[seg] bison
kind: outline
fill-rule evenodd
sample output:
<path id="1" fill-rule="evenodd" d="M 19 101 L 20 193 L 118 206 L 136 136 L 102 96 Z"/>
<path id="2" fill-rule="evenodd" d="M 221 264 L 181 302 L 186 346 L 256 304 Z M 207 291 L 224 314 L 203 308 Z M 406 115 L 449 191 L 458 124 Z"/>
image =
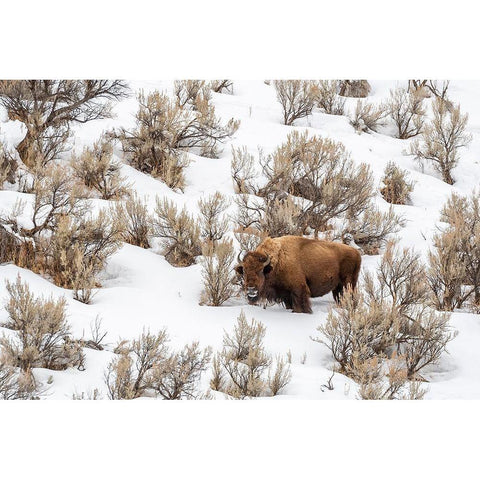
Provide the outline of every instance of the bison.
<path id="1" fill-rule="evenodd" d="M 247 298 L 250 304 L 255 304 L 261 299 L 276 302 L 283 303 L 286 308 L 298 313 L 312 313 L 310 298 L 322 296 L 332 291 L 334 299 L 338 303 L 344 287 L 355 288 L 358 278 L 361 262 L 361 255 L 355 248 L 339 243 L 306 238 L 299 236 L 285 236 L 276 238 L 267 238 L 258 246 L 256 250 L 247 252 L 240 264 L 235 267 L 236 272 L 242 276 Z"/>

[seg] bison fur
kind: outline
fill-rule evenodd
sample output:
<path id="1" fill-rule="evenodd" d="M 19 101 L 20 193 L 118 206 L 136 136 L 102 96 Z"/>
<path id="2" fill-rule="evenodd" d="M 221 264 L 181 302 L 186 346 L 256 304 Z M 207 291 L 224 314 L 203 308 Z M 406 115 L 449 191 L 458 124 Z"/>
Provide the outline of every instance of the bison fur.
<path id="1" fill-rule="evenodd" d="M 249 304 L 255 304 L 262 299 L 272 302 L 283 303 L 286 308 L 298 313 L 312 313 L 310 298 L 322 296 L 332 291 L 334 299 L 338 302 L 344 288 L 349 287 L 354 289 L 357 283 L 361 264 L 361 257 L 359 252 L 353 247 L 339 243 L 306 238 L 299 236 L 285 236 L 276 238 L 267 238 L 253 251 L 247 252 L 243 259 L 235 269 L 237 273 L 243 277 L 243 283 Z"/>

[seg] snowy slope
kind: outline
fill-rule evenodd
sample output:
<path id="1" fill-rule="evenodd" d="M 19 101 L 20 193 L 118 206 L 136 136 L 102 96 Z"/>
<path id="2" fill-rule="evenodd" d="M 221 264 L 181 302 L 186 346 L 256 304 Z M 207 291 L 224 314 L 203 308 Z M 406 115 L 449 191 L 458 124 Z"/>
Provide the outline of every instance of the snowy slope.
<path id="1" fill-rule="evenodd" d="M 99 289 L 90 306 L 73 300 L 71 291 L 59 288 L 40 276 L 12 265 L 0 266 L 0 300 L 6 298 L 5 279 L 14 280 L 19 272 L 35 293 L 66 297 L 68 301 L 68 318 L 75 336 L 89 335 L 89 326 L 98 314 L 102 319 L 104 329 L 108 331 L 106 342 L 112 345 L 120 338 L 131 338 L 139 335 L 145 327 L 154 332 L 167 326 L 172 346 L 178 347 L 197 339 L 202 345 L 220 349 L 224 330 L 230 331 L 240 311 L 263 322 L 267 328 L 265 346 L 271 354 L 292 353 L 292 381 L 276 399 L 356 399 L 356 385 L 346 377 L 336 374 L 333 379 L 334 391 L 320 388 L 330 377 L 332 360 L 326 347 L 310 339 L 316 335 L 316 327 L 324 322 L 333 300 L 331 294 L 312 301 L 314 314 L 293 314 L 280 306 L 261 308 L 248 305 L 243 298 L 234 299 L 221 307 L 200 306 L 201 267 L 176 268 L 167 263 L 156 247 L 146 250 L 126 244 L 109 259 L 102 280 L 103 288 Z M 217 114 L 225 120 L 231 117 L 241 120 L 241 125 L 231 142 L 227 143 L 219 159 L 210 159 L 191 154 L 192 163 L 187 169 L 187 186 L 183 194 L 173 192 L 164 184 L 125 165 L 122 170 L 140 197 L 147 197 L 149 206 L 153 210 L 156 195 L 168 197 L 196 214 L 198 199 L 217 190 L 233 198 L 234 193 L 230 172 L 231 146 L 246 146 L 255 155 L 259 146 L 267 155 L 284 141 L 290 131 L 308 129 L 311 134 L 326 135 L 345 144 L 355 162 L 365 162 L 371 166 L 378 186 L 386 164 L 392 160 L 410 172 L 411 179 L 416 182 L 411 205 L 393 207 L 408 220 L 398 236 L 401 246 L 413 246 L 423 254 L 428 252 L 442 205 L 453 190 L 465 194 L 480 184 L 480 82 L 450 82 L 450 99 L 461 103 L 462 111 L 470 114 L 468 130 L 474 136 L 469 149 L 462 150 L 459 165 L 453 172 L 455 186 L 448 186 L 428 167 L 422 172 L 411 156 L 405 155 L 409 142 L 378 133 L 357 135 L 346 116 L 332 116 L 317 112 L 289 127 L 282 125 L 280 105 L 276 101 L 274 88 L 260 81 L 234 81 L 234 95 L 212 94 Z M 480 398 L 480 376 L 478 370 L 480 359 L 480 316 L 464 312 L 454 312 L 451 323 L 460 333 L 449 345 L 449 354 L 444 354 L 440 364 L 424 371 L 430 381 L 426 398 Z M 103 372 L 113 353 L 86 349 L 86 369 L 82 372 L 72 369 L 58 373 L 40 369 L 34 373 L 44 383 L 51 377 L 48 398 L 67 399 L 74 393 L 88 392 L 96 388 L 105 393 Z M 115 106 L 116 118 L 92 122 L 75 128 L 75 149 L 80 150 L 97 139 L 101 132 L 114 126 L 133 127 L 137 103 L 133 95 Z M 21 123 L 7 120 L 5 112 L 0 112 L 0 135 L 5 143 L 15 145 L 22 137 Z M 372 91 L 369 101 L 380 102 L 388 96 L 389 89 L 407 82 L 371 81 Z M 30 203 L 32 196 L 11 191 L 0 191 L 0 211 L 7 214 L 18 197 Z M 146 92 L 155 89 L 171 91 L 173 82 L 150 82 L 131 82 L 132 91 L 142 88 Z M 363 256 L 363 270 L 375 268 L 380 256 Z M 378 193 L 375 201 L 382 210 L 390 207 Z M 357 99 L 347 99 L 346 110 L 354 109 Z M 203 387 L 207 389 L 210 371 L 203 377 Z M 0 322 L 6 318 L 6 311 L 0 309 Z M 121 158 L 121 153 L 117 146 L 116 154 Z M 300 362 L 306 353 L 306 363 Z M 98 200 L 99 206 L 108 203 Z"/>

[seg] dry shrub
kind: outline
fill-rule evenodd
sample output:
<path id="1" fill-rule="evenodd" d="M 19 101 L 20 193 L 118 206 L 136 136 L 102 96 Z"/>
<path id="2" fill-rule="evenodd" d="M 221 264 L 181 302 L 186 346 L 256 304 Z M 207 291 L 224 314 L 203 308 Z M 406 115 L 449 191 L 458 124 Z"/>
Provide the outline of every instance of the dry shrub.
<path id="1" fill-rule="evenodd" d="M 397 88 L 390 91 L 390 97 L 385 103 L 384 108 L 393 121 L 397 129 L 397 137 L 401 139 L 407 139 L 417 135 L 423 130 L 425 111 L 423 103 L 424 97 L 418 91 L 410 92 L 403 88 Z"/>
<path id="2" fill-rule="evenodd" d="M 228 230 L 228 219 L 224 214 L 225 210 L 229 207 L 230 203 L 228 199 L 224 195 L 219 192 L 215 192 L 215 193 L 206 198 L 203 198 L 198 201 L 198 205 L 200 213 L 200 225 L 201 235 L 205 241 L 209 244 L 215 245 L 225 234 Z"/>
<path id="3" fill-rule="evenodd" d="M 43 393 L 35 381 L 31 372 L 18 371 L 18 368 L 13 365 L 10 358 L 0 349 L 0 400 L 15 400 L 38 399 L 41 394 Z"/>
<path id="4" fill-rule="evenodd" d="M 166 198 L 160 200 L 157 196 L 155 214 L 152 223 L 153 235 L 160 238 L 162 244 L 164 257 L 168 262 L 175 266 L 183 267 L 191 265 L 195 262 L 195 258 L 201 254 L 201 245 L 200 228 L 196 220 L 190 216 L 185 208 L 178 212 L 177 208 L 174 203 Z"/>
<path id="5" fill-rule="evenodd" d="M 413 143 L 410 151 L 421 164 L 425 161 L 429 161 L 432 165 L 442 176 L 443 181 L 451 185 L 454 183 L 451 173 L 452 169 L 458 164 L 459 157 L 458 153 L 460 148 L 468 146 L 472 139 L 470 134 L 465 133 L 468 118 L 468 114 L 461 114 L 459 105 L 455 106 L 451 106 L 444 100 L 437 98 L 433 103 L 433 119 L 424 129 L 421 140 Z"/>
<path id="6" fill-rule="evenodd" d="M 10 183 L 15 183 L 16 172 L 18 167 L 18 164 L 15 158 L 5 147 L 1 141 L 0 144 L 0 188 L 2 187 L 5 181 L 7 181 Z"/>
<path id="7" fill-rule="evenodd" d="M 82 391 L 81 393 L 74 392 L 71 397 L 72 400 L 102 400 L 103 398 L 102 394 L 100 393 L 98 389 L 94 388 L 93 390 L 90 390 L 86 392 Z"/>
<path id="8" fill-rule="evenodd" d="M 401 315 L 411 320 L 412 316 L 408 312 L 416 305 L 420 305 L 428 302 L 429 298 L 429 289 L 424 280 L 426 276 L 426 272 L 425 265 L 421 262 L 420 255 L 412 249 L 404 248 L 400 250 L 394 242 L 389 242 L 386 247 L 385 252 L 378 267 L 375 278 L 368 272 L 364 274 L 364 288 L 367 300 L 370 299 L 379 303 L 387 300 L 392 303 Z"/>
<path id="9" fill-rule="evenodd" d="M 73 263 L 70 268 L 71 278 L 71 287 L 73 291 L 73 298 L 85 304 L 90 304 L 95 294 L 94 292 L 94 288 L 99 286 L 96 277 L 97 272 L 94 266 L 93 262 L 87 260 L 84 256 L 79 246 L 75 245 L 72 250 L 73 254 L 71 257 L 73 261 Z M 68 253 L 64 256 L 68 257 Z M 65 277 L 64 273 L 62 276 Z M 103 266 L 103 261 L 101 265 Z"/>
<path id="10" fill-rule="evenodd" d="M 167 344 L 168 336 L 166 330 L 162 330 L 156 335 L 144 331 L 139 338 L 130 342 L 123 341 L 119 356 L 110 362 L 105 373 L 105 381 L 110 399 L 131 399 L 150 394 L 168 399 L 197 398 L 197 386 L 202 372 L 206 369 L 211 356 L 210 349 L 201 350 L 197 342 L 187 345 L 180 352 L 171 352 Z"/>
<path id="11" fill-rule="evenodd" d="M 70 146 L 69 141 L 72 134 L 68 124 L 64 124 L 59 126 L 47 128 L 46 130 L 38 129 L 36 125 L 31 131 L 33 139 L 29 145 L 27 150 L 23 151 L 19 150 L 21 143 L 16 147 L 19 155 L 23 155 L 22 161 L 31 172 L 45 167 L 52 162 L 59 159 L 61 154 L 69 150 Z"/>
<path id="12" fill-rule="evenodd" d="M 444 205 L 440 213 L 440 221 L 448 224 L 451 226 L 464 223 L 468 217 L 469 224 L 471 221 L 474 225 L 478 219 L 478 194 L 474 191 L 473 191 L 470 198 L 458 194 L 453 192 Z M 469 205 L 470 201 L 472 205 Z M 468 216 L 466 214 L 468 210 Z"/>
<path id="13" fill-rule="evenodd" d="M 276 362 L 276 367 L 272 375 L 269 371 L 268 382 L 268 386 L 272 395 L 275 396 L 289 383 L 291 379 L 291 375 L 290 368 L 285 360 L 281 357 L 277 355 Z"/>
<path id="14" fill-rule="evenodd" d="M 395 214 L 391 206 L 387 212 L 382 212 L 372 205 L 360 215 L 349 219 L 347 224 L 343 229 L 341 236 L 350 235 L 363 252 L 368 255 L 377 255 L 380 249 L 386 241 L 388 236 L 397 232 L 405 226 L 405 221 L 402 217 Z"/>
<path id="15" fill-rule="evenodd" d="M 408 172 L 399 168 L 393 161 L 390 161 L 385 168 L 383 177 L 382 178 L 383 186 L 380 191 L 385 200 L 390 203 L 403 205 L 410 202 L 410 193 L 413 191 L 414 183 L 407 180 Z"/>
<path id="16" fill-rule="evenodd" d="M 243 257 L 246 252 L 255 250 L 267 235 L 263 232 L 259 232 L 257 229 L 250 227 L 251 228 L 246 228 L 238 227 L 234 232 L 235 239 L 236 239 L 240 246 L 240 252 L 239 257 Z"/>
<path id="17" fill-rule="evenodd" d="M 243 310 L 237 319 L 233 334 L 224 333 L 222 351 L 215 355 L 213 363 L 213 376 L 210 385 L 213 390 L 221 391 L 235 398 L 256 397 L 266 395 L 276 395 L 290 380 L 291 376 L 289 366 L 282 360 L 277 360 L 273 377 L 270 373 L 273 364 L 271 356 L 266 352 L 263 343 L 266 329 L 262 323 L 254 320 L 249 324 Z"/>
<path id="18" fill-rule="evenodd" d="M 415 80 L 409 80 L 408 83 L 408 92 L 413 93 L 415 93 L 424 98 L 429 98 L 431 97 L 431 93 L 428 88 L 427 84 L 428 80 L 417 80 L 413 79 Z"/>
<path id="19" fill-rule="evenodd" d="M 468 299 L 474 311 L 480 299 L 480 194 L 475 191 L 468 197 L 452 194 L 444 206 L 441 213 L 441 220 L 448 223 L 448 227 L 438 232 L 434 238 L 434 250 L 429 253 L 430 266 L 429 270 L 428 281 L 434 295 L 434 304 L 438 309 L 451 311 L 455 308 L 460 308 Z"/>
<path id="20" fill-rule="evenodd" d="M 0 349 L 0 399 L 5 400 L 16 399 L 21 398 L 16 380 L 16 373 L 15 369 L 9 362 L 4 353 Z"/>
<path id="21" fill-rule="evenodd" d="M 70 163 L 76 177 L 85 184 L 87 188 L 96 190 L 104 200 L 118 199 L 129 195 L 129 189 L 130 185 L 126 183 L 126 179 L 120 174 L 121 165 L 113 159 L 113 148 L 111 142 L 104 137 L 94 143 L 92 148 L 85 147 L 81 155 L 72 155 Z"/>
<path id="22" fill-rule="evenodd" d="M 234 271 L 233 269 L 235 258 L 234 250 L 232 241 L 224 241 L 216 244 L 215 247 L 211 246 L 204 247 L 204 255 L 201 260 L 202 268 L 202 275 L 204 288 L 202 292 L 200 304 L 204 304 L 212 306 L 220 306 L 234 295 L 236 291 L 234 284 Z"/>
<path id="23" fill-rule="evenodd" d="M 365 291 L 347 291 L 338 305 L 329 312 L 326 323 L 318 328 L 322 336 L 313 340 L 326 344 L 338 364 L 338 369 L 361 384 L 366 397 L 377 395 L 385 383 L 381 378 L 381 368 L 385 372 L 394 365 L 394 371 L 403 376 L 409 380 L 422 379 L 419 372 L 428 365 L 437 364 L 442 354 L 446 349 L 447 343 L 455 337 L 456 332 L 452 332 L 448 323 L 450 318 L 448 314 L 439 313 L 423 305 L 429 298 L 428 289 L 421 280 L 425 277 L 425 268 L 418 255 L 411 249 L 399 250 L 391 243 L 375 275 L 365 274 Z M 389 398 L 390 394 L 378 397 Z M 386 391 L 391 386 L 389 380 Z"/>
<path id="24" fill-rule="evenodd" d="M 400 319 L 397 310 L 385 302 L 371 301 L 367 303 L 362 293 L 349 290 L 344 293 L 337 307 L 331 309 L 328 314 L 326 323 L 316 328 L 323 336 L 312 340 L 325 344 L 331 352 L 334 359 L 338 364 L 339 371 L 357 380 L 356 374 L 356 364 L 362 364 L 372 358 L 383 355 L 386 349 L 395 344 L 397 334 L 400 328 Z"/>
<path id="25" fill-rule="evenodd" d="M 472 298 L 467 302 L 467 306 L 470 312 L 478 315 L 479 313 L 480 315 L 480 302 L 478 303 Z"/>
<path id="26" fill-rule="evenodd" d="M 189 165 L 189 160 L 180 148 L 180 138 L 183 130 L 188 123 L 190 113 L 178 106 L 165 95 L 157 91 L 145 97 L 143 93 L 138 94 L 139 108 L 136 114 L 136 128 L 131 133 L 122 128 L 116 136 L 120 139 L 127 162 L 135 168 L 141 171 L 162 179 L 170 188 L 182 190 L 185 184 L 184 169 Z"/>
<path id="27" fill-rule="evenodd" d="M 315 136 L 309 137 L 307 132 L 295 131 L 288 135 L 286 142 L 278 147 L 272 154 L 264 157 L 260 151 L 260 163 L 267 182 L 262 188 L 254 184 L 256 174 L 253 169 L 254 159 L 245 149 L 234 151 L 234 164 L 232 172 L 237 192 L 241 194 L 235 199 L 238 207 L 236 219 L 239 234 L 247 230 L 258 237 L 266 235 L 276 236 L 305 234 L 311 228 L 317 237 L 319 232 L 331 229 L 330 221 L 338 217 L 344 216 L 348 218 L 361 214 L 370 204 L 370 200 L 374 194 L 372 173 L 366 164 L 355 165 L 342 144 L 329 139 Z M 253 193 L 259 196 L 247 195 Z"/>
<path id="28" fill-rule="evenodd" d="M 209 348 L 201 350 L 197 341 L 191 344 L 184 346 L 182 350 L 170 354 L 163 362 L 156 364 L 148 374 L 148 381 L 152 390 L 158 395 L 167 400 L 190 399 L 194 399 L 198 398 L 198 386 L 202 373 L 206 370 L 211 358 L 211 351 Z"/>
<path id="29" fill-rule="evenodd" d="M 418 312 L 415 321 L 411 322 L 408 335 L 403 335 L 402 339 L 401 352 L 404 357 L 409 378 L 421 378 L 419 371 L 428 365 L 438 363 L 442 353 L 447 351 L 446 346 L 457 335 L 456 331 L 452 332 L 449 326 L 450 314 L 438 313 L 432 310 L 423 309 Z"/>
<path id="30" fill-rule="evenodd" d="M 234 198 L 238 208 L 236 217 L 236 221 L 239 228 L 238 232 L 243 235 L 246 234 L 252 234 L 260 238 L 268 236 L 273 237 L 278 237 L 286 235 L 301 235 L 304 231 L 302 218 L 303 214 L 301 207 L 290 197 L 285 195 L 278 199 L 274 196 L 270 196 L 264 199 L 260 199 L 242 194 Z"/>
<path id="31" fill-rule="evenodd" d="M 457 247 L 465 273 L 464 282 L 466 286 L 465 295 L 469 298 L 473 297 L 473 305 L 480 304 L 480 193 L 477 191 L 473 191 L 470 196 L 466 197 L 459 196 L 454 193 L 447 202 L 442 211 L 442 217 L 444 221 L 448 221 L 451 230 L 456 231 L 456 238 L 458 242 Z"/>
<path id="32" fill-rule="evenodd" d="M 119 223 L 117 219 L 111 217 L 107 210 L 100 210 L 97 216 L 92 218 L 86 216 L 79 218 L 63 216 L 58 219 L 56 227 L 48 237 L 42 237 L 37 240 L 39 252 L 37 256 L 39 262 L 43 262 L 44 271 L 50 276 L 55 284 L 67 288 L 73 288 L 76 293 L 84 289 L 90 289 L 97 285 L 96 277 L 103 268 L 108 257 L 112 255 L 120 246 L 123 225 Z M 75 295 L 80 299 L 86 292 Z"/>
<path id="33" fill-rule="evenodd" d="M 343 115 L 344 113 L 345 99 L 340 98 L 338 94 L 338 81 L 334 80 L 321 80 L 314 85 L 313 90 L 314 88 L 315 99 L 317 106 L 325 113 L 333 115 Z"/>
<path id="34" fill-rule="evenodd" d="M 16 226 L 16 218 L 13 214 L 7 218 L 0 218 L 0 222 L 4 224 L 0 224 L 0 263 L 7 263 L 11 262 L 23 268 L 32 268 L 35 263 L 35 249 L 34 244 L 31 240 L 21 236 L 14 229 Z"/>
<path id="35" fill-rule="evenodd" d="M 442 81 L 422 79 L 414 79 L 409 81 L 408 85 L 409 91 L 422 91 L 426 92 L 425 96 L 430 96 L 430 93 L 437 97 L 445 100 L 447 97 L 447 93 L 449 85 L 449 81 Z"/>
<path id="36" fill-rule="evenodd" d="M 109 332 L 103 330 L 102 325 L 102 319 L 98 314 L 93 322 L 90 323 L 90 338 L 86 340 L 82 337 L 80 342 L 84 347 L 99 351 L 103 351 L 105 346 L 103 343 L 103 341 Z"/>
<path id="37" fill-rule="evenodd" d="M 213 80 L 209 82 L 209 86 L 213 92 L 218 93 L 222 93 L 233 94 L 233 80 L 223 79 L 221 80 Z"/>
<path id="38" fill-rule="evenodd" d="M 238 147 L 239 148 L 232 147 L 232 151 L 231 172 L 234 184 L 235 193 L 254 193 L 255 188 L 254 181 L 257 177 L 257 173 L 255 169 L 255 159 L 253 155 L 249 153 L 246 146 L 242 148 Z"/>
<path id="39" fill-rule="evenodd" d="M 277 99 L 280 103 L 282 107 L 283 117 L 283 123 L 286 125 L 292 125 L 296 120 L 310 115 L 315 105 L 316 99 L 316 86 L 315 82 L 304 80 L 274 80 L 273 84 L 276 91 Z"/>
<path id="40" fill-rule="evenodd" d="M 385 301 L 379 303 L 373 299 L 365 300 L 361 293 L 349 293 L 342 297 L 339 305 L 329 312 L 326 323 L 318 328 L 322 336 L 314 340 L 325 344 L 338 364 L 338 370 L 360 383 L 365 382 L 365 366 L 375 367 L 376 361 L 388 365 L 391 358 L 400 358 L 407 378 L 413 380 L 422 378 L 419 373 L 425 366 L 438 363 L 442 354 L 446 349 L 447 343 L 454 338 L 456 333 L 451 331 L 448 323 L 449 315 L 438 313 L 425 307 L 411 308 L 410 313 L 414 313 L 413 319 L 405 329 L 405 318 L 391 302 Z"/>
<path id="41" fill-rule="evenodd" d="M 378 357 L 374 357 L 361 364 L 356 364 L 356 375 L 358 379 L 359 388 L 358 393 L 361 400 L 392 400 L 396 399 L 407 400 L 421 400 L 427 391 L 421 387 L 419 381 L 409 381 L 407 371 L 402 360 L 396 357 L 389 361 L 387 365 L 380 361 Z"/>
<path id="42" fill-rule="evenodd" d="M 385 107 L 382 105 L 376 105 L 359 100 L 358 99 L 353 116 L 350 117 L 350 123 L 355 129 L 359 133 L 363 132 L 367 133 L 372 131 L 376 132 L 380 126 L 384 124 L 386 113 Z"/>
<path id="43" fill-rule="evenodd" d="M 42 125 L 42 120 L 40 117 L 32 120 L 30 126 L 27 129 L 27 134 L 23 141 L 18 144 L 16 148 L 18 155 L 27 169 L 35 173 L 36 170 L 44 168 L 54 161 L 59 159 L 60 155 L 70 149 L 69 141 L 71 137 L 71 132 L 69 124 L 64 124 L 44 129 Z"/>
<path id="44" fill-rule="evenodd" d="M 22 234 L 29 237 L 34 237 L 39 235 L 45 230 L 55 230 L 59 219 L 67 216 L 80 217 L 88 211 L 89 205 L 80 198 L 85 195 L 82 187 L 72 176 L 70 171 L 64 167 L 52 164 L 44 168 L 36 171 L 32 192 L 35 196 L 31 220 L 33 227 L 29 229 L 21 229 Z"/>
<path id="45" fill-rule="evenodd" d="M 286 235 L 299 235 L 303 234 L 304 230 L 302 219 L 303 212 L 301 206 L 296 203 L 289 195 L 282 198 L 269 197 L 265 199 L 265 208 L 259 222 L 259 229 L 262 233 L 272 237 L 278 237 Z"/>
<path id="46" fill-rule="evenodd" d="M 30 221 L 33 227 L 25 229 L 17 224 L 17 217 L 22 213 L 24 205 L 17 204 L 9 218 L 0 219 L 4 226 L 0 230 L 0 244 L 6 261 L 12 261 L 19 265 L 45 275 L 57 285 L 66 288 L 72 288 L 76 299 L 89 303 L 93 287 L 97 286 L 96 277 L 103 267 L 106 260 L 120 245 L 120 235 L 123 231 L 123 226 L 116 218 L 112 218 L 105 210 L 101 210 L 95 218 L 88 215 L 89 203 L 78 198 L 82 191 L 70 176 L 68 171 L 58 166 L 51 165 L 37 173 L 33 188 L 35 196 Z"/>
<path id="47" fill-rule="evenodd" d="M 130 342 L 124 341 L 121 342 L 121 350 L 117 348 L 114 353 L 119 353 L 118 357 L 114 358 L 109 364 L 105 373 L 105 381 L 110 399 L 132 399 L 143 395 L 149 387 L 147 376 L 148 371 L 153 368 L 156 364 L 162 362 L 166 356 L 168 348 L 166 344 L 168 340 L 168 336 L 166 330 L 162 330 L 156 335 L 152 334 L 148 331 L 144 331 L 138 338 Z"/>
<path id="48" fill-rule="evenodd" d="M 451 311 L 455 308 L 460 308 L 466 298 L 464 296 L 462 292 L 462 287 L 465 277 L 465 268 L 461 260 L 461 253 L 458 248 L 459 240 L 459 234 L 453 230 L 449 230 L 436 234 L 433 239 L 434 250 L 429 252 L 429 268 L 427 272 L 427 281 L 432 291 L 434 299 L 434 304 L 437 309 Z"/>
<path id="49" fill-rule="evenodd" d="M 212 377 L 210 381 L 210 388 L 215 391 L 222 391 L 225 387 L 225 374 L 222 366 L 219 359 L 219 355 L 217 354 L 213 357 L 212 364 Z"/>
<path id="50" fill-rule="evenodd" d="M 369 166 L 363 163 L 356 167 L 342 143 L 316 136 L 309 137 L 307 132 L 301 133 L 295 131 L 287 136 L 287 141 L 276 149 L 274 153 L 262 161 L 264 174 L 268 180 L 266 186 L 258 191 L 260 195 L 267 196 L 271 193 L 275 196 L 288 194 L 308 200 L 302 207 L 302 214 L 299 219 L 301 227 L 309 226 L 314 229 L 316 234 L 326 228 L 330 220 L 343 214 L 358 215 L 367 208 L 373 195 L 373 179 Z"/>
<path id="51" fill-rule="evenodd" d="M 359 98 L 363 98 L 368 96 L 371 90 L 371 86 L 367 80 L 339 80 L 339 93 L 341 96 Z"/>
<path id="52" fill-rule="evenodd" d="M 181 80 L 174 82 L 174 92 L 176 99 L 177 105 L 183 108 L 187 106 L 192 109 L 196 109 L 197 103 L 201 101 L 210 101 L 210 90 L 206 84 L 206 82 L 202 80 Z"/>
<path id="53" fill-rule="evenodd" d="M 134 387 L 136 380 L 134 377 L 133 368 L 133 361 L 129 354 L 123 354 L 110 362 L 105 373 L 104 377 L 108 392 L 109 399 L 114 400 L 127 400 L 135 398 L 137 393 L 134 389 Z"/>
<path id="54" fill-rule="evenodd" d="M 146 96 L 141 92 L 138 96 L 139 109 L 136 115 L 136 127 L 132 132 L 122 129 L 115 134 L 121 141 L 123 150 L 127 160 L 132 166 L 143 172 L 151 174 L 160 178 L 171 188 L 183 189 L 185 180 L 183 171 L 189 162 L 184 152 L 194 148 L 199 149 L 200 155 L 216 158 L 219 152 L 219 145 L 229 139 L 239 127 L 239 122 L 231 118 L 224 126 L 215 115 L 215 110 L 209 101 L 209 95 L 199 94 L 209 90 L 202 86 L 198 95 L 193 100 L 182 85 L 179 92 L 180 98 L 174 101 L 164 94 L 157 91 L 153 92 Z"/>
<path id="55" fill-rule="evenodd" d="M 434 96 L 443 100 L 447 100 L 447 94 L 450 82 L 447 80 L 437 81 L 439 80 L 429 80 L 427 86 L 427 87 Z"/>
<path id="56" fill-rule="evenodd" d="M 219 146 L 230 139 L 238 129 L 241 121 L 230 118 L 224 126 L 220 119 L 216 117 L 214 107 L 210 102 L 210 95 L 207 88 L 203 94 L 196 96 L 195 104 L 191 106 L 188 122 L 184 127 L 177 139 L 178 148 L 187 148 L 189 149 L 197 147 L 201 156 L 212 158 L 217 158 L 221 152 Z"/>
<path id="57" fill-rule="evenodd" d="M 10 338 L 4 336 L 0 341 L 6 355 L 10 360 L 12 364 L 26 372 L 38 367 L 56 370 L 63 370 L 74 366 L 83 368 L 84 356 L 80 344 L 71 338 L 70 327 L 67 322 L 65 309 L 66 305 L 65 299 L 55 300 L 51 297 L 47 299 L 43 297 L 35 297 L 30 291 L 28 284 L 22 282 L 19 275 L 15 283 L 7 281 L 6 284 L 9 297 L 5 307 L 9 317 L 1 326 L 14 330 L 15 335 Z"/>
<path id="58" fill-rule="evenodd" d="M 5 226 L 0 224 L 0 263 L 6 263 L 10 261 L 14 261 L 16 254 L 19 242 L 14 234 L 10 231 Z M 7 219 L 1 219 L 4 221 Z"/>
<path id="59" fill-rule="evenodd" d="M 39 162 L 43 165 L 56 158 L 61 151 L 65 149 L 65 144 L 70 135 L 70 124 L 77 122 L 84 123 L 93 120 L 111 117 L 112 111 L 112 101 L 117 101 L 127 96 L 128 89 L 125 81 L 115 80 L 2 80 L 0 84 L 0 103 L 7 111 L 10 120 L 18 120 L 26 126 L 26 135 L 16 148 L 21 159 L 28 168 L 35 168 Z"/>
<path id="60" fill-rule="evenodd" d="M 371 275 L 365 275 L 365 289 L 368 301 L 388 301 L 397 311 L 400 316 L 400 326 L 396 339 L 397 353 L 403 357 L 409 378 L 415 377 L 421 369 L 427 365 L 437 363 L 448 342 L 455 337 L 456 332 L 452 332 L 448 324 L 450 315 L 439 313 L 425 306 L 431 299 L 429 288 L 423 280 L 427 276 L 426 269 L 419 256 L 413 249 L 398 250 L 393 243 L 389 245 L 376 274 L 376 286 Z"/>
<path id="61" fill-rule="evenodd" d="M 145 199 L 142 201 L 136 194 L 129 198 L 123 203 L 117 202 L 114 207 L 113 216 L 116 217 L 118 222 L 125 227 L 120 236 L 124 242 L 143 248 L 150 248 L 150 243 L 149 239 L 152 220 L 147 207 Z"/>
<path id="62" fill-rule="evenodd" d="M 424 306 L 431 301 L 429 286 L 424 281 L 426 274 L 426 268 L 419 256 L 413 249 L 404 248 L 400 250 L 394 242 L 389 242 L 375 275 L 364 273 L 364 293 L 366 303 L 386 304 L 396 311 L 399 317 L 397 326 L 396 337 L 397 348 L 410 339 L 419 335 L 419 326 L 423 321 L 423 316 L 430 316 L 430 311 Z"/>
<path id="63" fill-rule="evenodd" d="M 59 219 L 68 216 L 79 217 L 87 211 L 89 206 L 87 202 L 83 201 L 77 197 L 82 194 L 82 188 L 71 177 L 68 170 L 55 165 L 50 165 L 45 168 L 36 171 L 31 191 L 35 195 L 31 213 L 29 217 L 29 223 L 34 226 L 29 228 L 19 225 L 18 218 L 24 214 L 25 202 L 17 201 L 9 215 L 0 217 L 0 223 L 4 225 L 0 230 L 0 237 L 3 255 L 6 261 L 10 261 L 20 266 L 42 272 L 44 268 L 44 259 L 39 257 L 41 241 L 57 228 Z"/>

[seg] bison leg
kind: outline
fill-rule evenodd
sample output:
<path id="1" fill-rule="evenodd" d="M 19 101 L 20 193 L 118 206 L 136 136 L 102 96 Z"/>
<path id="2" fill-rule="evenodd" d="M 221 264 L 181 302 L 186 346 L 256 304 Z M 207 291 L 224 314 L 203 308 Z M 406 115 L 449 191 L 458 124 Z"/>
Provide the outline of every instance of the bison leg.
<path id="1" fill-rule="evenodd" d="M 293 291 L 292 293 L 293 313 L 312 313 L 311 305 L 310 300 L 310 292 L 307 286 L 304 285 L 298 289 Z"/>
<path id="2" fill-rule="evenodd" d="M 293 309 L 293 305 L 292 301 L 291 296 L 286 296 L 283 298 L 283 302 L 286 309 Z"/>
<path id="3" fill-rule="evenodd" d="M 333 296 L 334 299 L 337 304 L 340 302 L 340 299 L 343 293 L 343 284 L 340 283 L 332 292 Z"/>
<path id="4" fill-rule="evenodd" d="M 351 274 L 346 276 L 342 281 L 343 285 L 348 286 L 346 287 L 351 287 L 352 290 L 355 290 L 357 284 L 360 271 L 360 264 L 359 264 L 357 265 L 356 265 L 354 270 Z"/>
<path id="5" fill-rule="evenodd" d="M 360 264 L 358 264 L 352 273 L 347 275 L 341 279 L 341 283 L 333 290 L 333 296 L 336 303 L 339 303 L 341 296 L 342 296 L 344 287 L 350 288 L 355 291 L 359 275 L 360 269 Z"/>

